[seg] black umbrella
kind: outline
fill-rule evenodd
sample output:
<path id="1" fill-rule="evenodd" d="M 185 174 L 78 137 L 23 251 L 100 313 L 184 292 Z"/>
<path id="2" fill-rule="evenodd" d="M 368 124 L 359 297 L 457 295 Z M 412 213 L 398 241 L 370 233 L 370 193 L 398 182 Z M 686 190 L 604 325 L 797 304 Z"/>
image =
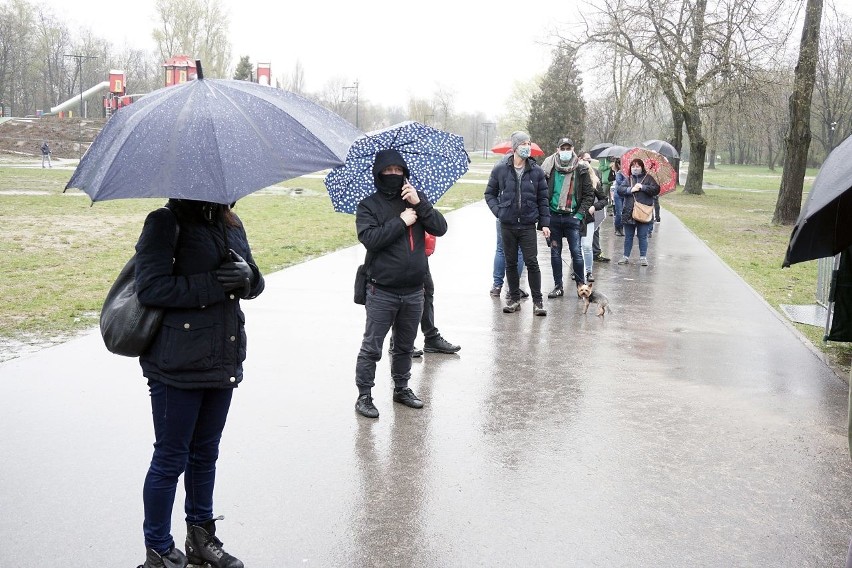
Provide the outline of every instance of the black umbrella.
<path id="1" fill-rule="evenodd" d="M 783 265 L 786 267 L 799 262 L 834 256 L 852 245 L 852 183 L 852 135 L 830 153 L 820 170 L 814 182 L 796 223 L 793 229 Z"/>
<path id="2" fill-rule="evenodd" d="M 680 156 L 676 149 L 668 142 L 661 140 L 648 140 L 643 143 L 643 147 L 653 150 L 662 155 L 670 159 L 678 159 Z"/>
<path id="3" fill-rule="evenodd" d="M 338 115 L 294 93 L 247 81 L 204 79 L 198 62 L 198 79 L 179 85 L 162 88 L 118 111 L 107 123 L 83 157 L 66 188 L 80 188 L 95 201 L 122 198 L 171 197 L 229 204 L 248 194 L 281 181 L 343 164 L 350 145 L 362 133 Z"/>
<path id="4" fill-rule="evenodd" d="M 605 142 L 594 145 L 589 151 L 590 157 L 594 159 L 598 158 L 600 153 L 606 149 L 614 145 L 611 143 Z"/>
<path id="5" fill-rule="evenodd" d="M 617 145 L 607 147 L 597 154 L 596 158 L 620 158 L 629 148 L 623 146 Z"/>

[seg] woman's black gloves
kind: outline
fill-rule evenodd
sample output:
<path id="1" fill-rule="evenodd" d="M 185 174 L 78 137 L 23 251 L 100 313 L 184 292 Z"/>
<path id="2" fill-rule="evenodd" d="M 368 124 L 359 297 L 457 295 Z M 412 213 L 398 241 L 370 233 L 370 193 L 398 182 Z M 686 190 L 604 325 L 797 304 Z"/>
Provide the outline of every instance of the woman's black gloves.
<path id="1" fill-rule="evenodd" d="M 216 275 L 218 280 L 222 285 L 225 291 L 229 291 L 242 289 L 241 297 L 245 298 L 249 296 L 251 288 L 251 281 L 253 277 L 253 273 L 251 268 L 247 262 L 237 253 L 231 249 L 229 249 L 232 261 L 223 263 L 216 271 Z"/>

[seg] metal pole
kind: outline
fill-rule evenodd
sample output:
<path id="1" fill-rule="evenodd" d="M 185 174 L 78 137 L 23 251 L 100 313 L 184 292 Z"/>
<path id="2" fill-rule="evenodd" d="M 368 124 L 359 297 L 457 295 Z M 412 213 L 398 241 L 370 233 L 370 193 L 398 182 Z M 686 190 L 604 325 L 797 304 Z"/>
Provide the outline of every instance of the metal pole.
<path id="1" fill-rule="evenodd" d="M 84 108 L 83 89 L 82 63 L 83 59 L 96 59 L 97 57 L 93 56 L 74 54 L 64 54 L 64 57 L 70 57 L 76 59 L 78 70 L 78 79 L 80 83 L 80 108 L 79 112 L 80 116 L 78 117 L 80 122 L 78 146 L 78 159 L 81 159 L 82 155 L 83 135 L 82 137 L 83 125 L 83 119 L 86 113 Z"/>

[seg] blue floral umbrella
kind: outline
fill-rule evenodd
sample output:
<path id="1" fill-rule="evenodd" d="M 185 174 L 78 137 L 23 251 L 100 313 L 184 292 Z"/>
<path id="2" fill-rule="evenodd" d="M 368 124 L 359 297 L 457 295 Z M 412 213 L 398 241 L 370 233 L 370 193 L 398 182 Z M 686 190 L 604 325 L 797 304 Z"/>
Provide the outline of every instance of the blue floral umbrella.
<path id="1" fill-rule="evenodd" d="M 378 151 L 393 148 L 400 152 L 406 162 L 411 175 L 409 182 L 417 189 L 424 192 L 431 203 L 435 203 L 459 178 L 467 172 L 470 159 L 465 149 L 462 137 L 413 121 L 407 121 L 361 136 L 350 147 L 344 165 L 333 169 L 325 178 L 325 183 L 333 204 L 335 211 L 354 214 L 359 202 L 376 191 L 372 171 L 375 156 Z"/>

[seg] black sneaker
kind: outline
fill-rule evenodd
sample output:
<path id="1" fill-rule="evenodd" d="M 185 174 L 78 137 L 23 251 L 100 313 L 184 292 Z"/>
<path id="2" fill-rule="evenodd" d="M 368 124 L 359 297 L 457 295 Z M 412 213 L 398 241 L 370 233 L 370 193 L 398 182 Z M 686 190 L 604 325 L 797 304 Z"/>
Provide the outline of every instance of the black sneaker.
<path id="1" fill-rule="evenodd" d="M 525 299 L 529 298 L 529 293 L 522 289 L 519 289 L 520 297 L 521 299 Z M 512 297 L 509 290 L 507 290 L 505 294 L 505 299 L 508 300 Z"/>
<path id="2" fill-rule="evenodd" d="M 423 403 L 413 392 L 410 388 L 406 387 L 399 390 L 394 389 L 393 401 L 404 405 L 411 408 L 419 409 L 423 407 Z"/>
<path id="3" fill-rule="evenodd" d="M 557 286 L 549 293 L 548 294 L 548 298 L 552 299 L 556 298 L 561 297 L 564 295 L 564 291 L 562 286 Z"/>
<path id="4" fill-rule="evenodd" d="M 368 394 L 364 394 L 359 396 L 356 402 L 355 408 L 358 413 L 368 418 L 378 418 L 379 412 L 375 406 L 374 406 L 372 397 Z"/>
<path id="5" fill-rule="evenodd" d="M 462 347 L 452 344 L 445 340 L 442 336 L 439 335 L 432 339 L 426 339 L 424 342 L 424 351 L 430 353 L 438 353 L 453 354 L 459 351 Z"/>
<path id="6" fill-rule="evenodd" d="M 537 302 L 534 302 L 534 314 L 537 316 L 545 316 L 547 315 L 547 311 L 543 308 L 541 301 Z"/>
<path id="7" fill-rule="evenodd" d="M 602 255 L 598 255 L 593 257 L 593 261 L 598 262 L 607 263 L 611 261 L 611 259 Z"/>
<path id="8" fill-rule="evenodd" d="M 519 301 L 513 300 L 510 299 L 507 304 L 503 308 L 503 313 L 513 313 L 520 310 L 521 305 Z"/>
<path id="9" fill-rule="evenodd" d="M 615 235 L 620 237 L 624 237 L 625 236 L 623 230 L 621 229 L 616 229 L 615 231 Z"/>
<path id="10" fill-rule="evenodd" d="M 589 282 L 593 282 L 595 281 L 592 272 L 587 272 L 586 277 L 586 281 Z"/>

